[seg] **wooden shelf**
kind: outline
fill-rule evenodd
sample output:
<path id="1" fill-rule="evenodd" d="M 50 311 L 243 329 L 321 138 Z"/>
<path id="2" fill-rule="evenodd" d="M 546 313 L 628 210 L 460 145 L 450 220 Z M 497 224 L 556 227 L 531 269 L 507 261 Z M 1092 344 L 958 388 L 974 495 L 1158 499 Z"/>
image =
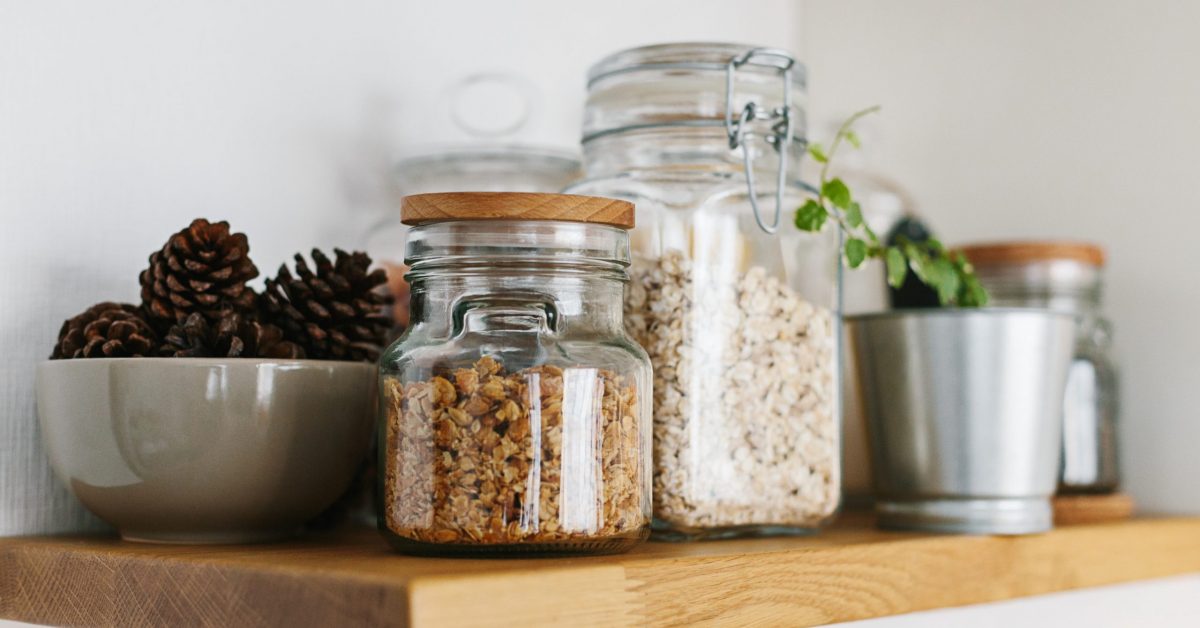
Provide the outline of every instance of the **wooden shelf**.
<path id="1" fill-rule="evenodd" d="M 112 539 L 56 538 L 0 538 L 0 617 L 57 625 L 409 625 L 418 626 L 656 625 L 713 622 L 729 625 L 763 623 L 806 626 L 993 601 L 1079 588 L 1200 571 L 1200 518 L 1144 519 L 1118 523 L 1061 528 L 1045 535 L 1009 538 L 926 535 L 875 531 L 863 517 L 843 516 L 843 522 L 818 536 L 680 544 L 649 543 L 629 554 L 609 557 L 548 559 L 428 559 L 396 555 L 369 529 L 278 545 L 209 547 L 140 545 Z"/>

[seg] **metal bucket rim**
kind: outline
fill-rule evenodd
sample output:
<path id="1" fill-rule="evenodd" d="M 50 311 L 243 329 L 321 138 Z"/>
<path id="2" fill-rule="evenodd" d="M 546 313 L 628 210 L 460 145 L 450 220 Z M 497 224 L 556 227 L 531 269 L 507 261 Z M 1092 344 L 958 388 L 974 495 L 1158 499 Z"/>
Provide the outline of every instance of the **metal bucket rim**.
<path id="1" fill-rule="evenodd" d="M 876 320 L 891 320 L 903 318 L 952 317 L 959 318 L 983 316 L 993 316 L 1000 317 L 1017 314 L 1028 315 L 1039 315 L 1054 318 L 1074 319 L 1074 315 L 1070 313 L 1047 308 L 1021 307 L 988 307 L 984 308 L 916 308 L 888 310 L 843 316 L 846 323 L 865 322 Z"/>

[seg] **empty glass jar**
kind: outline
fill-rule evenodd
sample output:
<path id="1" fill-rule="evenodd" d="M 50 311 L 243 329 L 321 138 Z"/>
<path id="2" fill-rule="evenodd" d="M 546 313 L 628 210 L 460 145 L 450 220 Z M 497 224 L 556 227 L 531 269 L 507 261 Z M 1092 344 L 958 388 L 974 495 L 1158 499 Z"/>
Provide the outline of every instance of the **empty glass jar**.
<path id="1" fill-rule="evenodd" d="M 625 551 L 648 536 L 650 527 L 650 366 L 645 352 L 624 331 L 621 297 L 627 278 L 633 207 L 624 201 L 561 195 L 509 193 L 461 193 L 406 196 L 401 213 L 410 230 L 406 255 L 412 292 L 412 324 L 382 358 L 379 439 L 379 527 L 397 549 L 418 554 L 537 553 L 604 553 Z"/>
<path id="2" fill-rule="evenodd" d="M 1111 325 L 1102 315 L 1102 272 L 1105 258 L 1104 251 L 1095 245 L 1065 242 L 1013 242 L 970 246 L 963 249 L 991 296 L 992 303 L 999 306 L 1043 307 L 1074 314 L 1077 322 L 1075 355 L 1068 374 L 1063 411 L 1063 451 L 1059 491 L 1069 493 L 1112 492 L 1119 486 L 1117 433 L 1118 393 L 1117 371 L 1110 356 L 1112 333 Z"/>
<path id="3" fill-rule="evenodd" d="M 591 68 L 583 134 L 586 179 L 569 191 L 634 201 L 638 224 L 632 233 L 634 260 L 625 305 L 625 327 L 647 349 L 654 367 L 654 528 L 665 539 L 689 539 L 808 531 L 819 526 L 836 511 L 839 501 L 839 428 L 838 362 L 840 262 L 836 229 L 815 236 L 793 228 L 793 213 L 807 195 L 797 176 L 804 148 L 803 69 L 786 52 L 727 44 L 671 44 L 621 51 Z"/>

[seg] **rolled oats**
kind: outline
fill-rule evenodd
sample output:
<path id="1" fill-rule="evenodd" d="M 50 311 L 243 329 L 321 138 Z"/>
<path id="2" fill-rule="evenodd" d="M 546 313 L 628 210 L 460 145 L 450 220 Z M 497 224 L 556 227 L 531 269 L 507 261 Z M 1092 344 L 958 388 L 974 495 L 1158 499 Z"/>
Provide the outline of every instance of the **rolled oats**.
<path id="1" fill-rule="evenodd" d="M 649 353 L 654 369 L 654 438 L 653 507 L 656 520 L 683 533 L 748 526 L 813 527 L 832 514 L 839 502 L 839 443 L 835 371 L 836 343 L 833 314 L 827 309 L 814 306 L 760 266 L 739 274 L 692 263 L 677 251 L 670 251 L 658 260 L 635 260 L 625 306 L 626 329 Z"/>
<path id="2" fill-rule="evenodd" d="M 428 543 L 477 545 L 552 542 L 640 534 L 648 527 L 649 501 L 644 491 L 644 453 L 638 421 L 637 389 L 633 380 L 604 369 L 543 365 L 508 373 L 492 357 L 483 357 L 470 368 L 461 368 L 418 382 L 388 376 L 383 380 L 386 417 L 384 516 L 388 528 L 399 537 Z"/>

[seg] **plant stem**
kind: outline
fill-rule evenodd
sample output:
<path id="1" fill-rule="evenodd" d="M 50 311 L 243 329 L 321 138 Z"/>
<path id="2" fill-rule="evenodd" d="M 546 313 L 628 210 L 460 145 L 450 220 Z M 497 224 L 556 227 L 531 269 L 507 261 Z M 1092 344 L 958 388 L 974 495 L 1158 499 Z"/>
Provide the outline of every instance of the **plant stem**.
<path id="1" fill-rule="evenodd" d="M 879 111 L 881 107 L 878 105 L 861 110 L 848 117 L 840 126 L 826 154 L 827 159 L 823 165 L 820 174 L 820 180 L 823 187 L 828 178 L 828 171 L 839 146 L 853 126 L 860 119 L 866 116 Z"/>
<path id="2" fill-rule="evenodd" d="M 823 164 L 819 175 L 818 202 L 828 213 L 832 215 L 844 233 L 853 234 L 853 228 L 849 225 L 840 209 L 827 205 L 824 190 L 825 185 L 829 180 L 829 170 L 839 147 L 856 122 L 863 117 L 879 111 L 881 107 L 877 105 L 872 107 L 858 111 L 845 119 L 839 127 L 826 153 L 827 158 Z M 872 251 L 882 251 L 882 246 L 876 234 L 863 222 L 864 232 L 869 236 Z"/>

